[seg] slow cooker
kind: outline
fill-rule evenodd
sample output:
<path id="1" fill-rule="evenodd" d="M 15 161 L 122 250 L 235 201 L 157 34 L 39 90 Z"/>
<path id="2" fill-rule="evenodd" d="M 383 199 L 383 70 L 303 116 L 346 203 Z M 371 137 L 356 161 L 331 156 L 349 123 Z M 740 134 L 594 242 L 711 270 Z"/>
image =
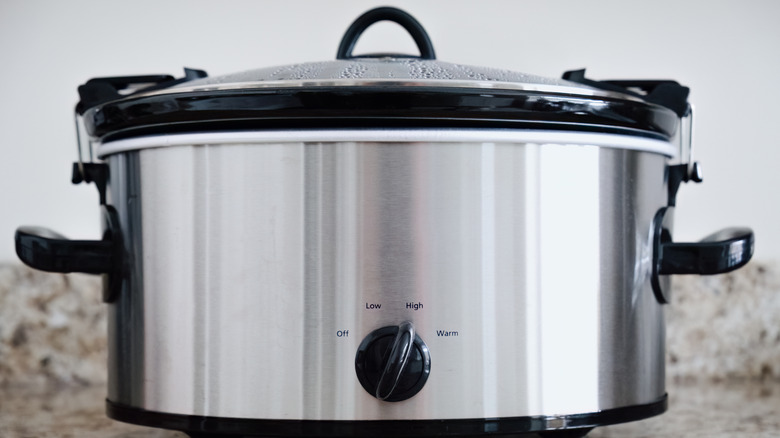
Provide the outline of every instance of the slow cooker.
<path id="1" fill-rule="evenodd" d="M 81 85 L 77 114 L 80 158 L 73 168 L 73 183 L 92 182 L 98 188 L 104 226 L 102 241 L 74 241 L 42 228 L 22 227 L 16 233 L 17 254 L 27 265 L 47 271 L 101 273 L 109 315 L 108 416 L 121 421 L 183 431 L 193 436 L 387 436 L 406 437 L 492 435 L 584 436 L 593 427 L 651 417 L 666 411 L 664 306 L 669 300 L 671 274 L 716 274 L 739 268 L 751 259 L 754 239 L 751 229 L 731 227 L 692 244 L 673 241 L 672 225 L 676 194 L 682 182 L 701 181 L 701 170 L 691 154 L 689 89 L 671 80 L 592 80 L 580 69 L 557 79 L 437 61 L 428 34 L 414 18 L 396 8 L 376 8 L 359 17 L 345 33 L 335 61 L 296 64 L 210 78 L 201 70 L 188 69 L 180 80 L 168 75 L 96 78 Z M 383 19 L 397 22 L 411 34 L 420 49 L 420 56 L 386 53 L 354 56 L 352 49 L 365 28 Z M 81 159 L 81 149 L 94 150 L 98 159 Z"/>

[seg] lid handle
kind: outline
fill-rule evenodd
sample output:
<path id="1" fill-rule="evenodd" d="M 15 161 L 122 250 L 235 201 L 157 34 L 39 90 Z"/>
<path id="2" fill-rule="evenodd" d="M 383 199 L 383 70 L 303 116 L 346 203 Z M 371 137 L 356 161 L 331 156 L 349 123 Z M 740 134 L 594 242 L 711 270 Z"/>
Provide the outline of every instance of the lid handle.
<path id="1" fill-rule="evenodd" d="M 336 59 L 341 60 L 351 59 L 361 56 L 353 56 L 352 52 L 358 39 L 367 28 L 373 24 L 380 21 L 392 21 L 404 27 L 411 35 L 420 50 L 420 59 L 435 60 L 435 55 L 434 48 L 426 31 L 416 19 L 406 12 L 397 8 L 391 7 L 379 7 L 368 11 L 363 14 L 354 21 L 347 30 L 342 39 L 338 49 Z"/>

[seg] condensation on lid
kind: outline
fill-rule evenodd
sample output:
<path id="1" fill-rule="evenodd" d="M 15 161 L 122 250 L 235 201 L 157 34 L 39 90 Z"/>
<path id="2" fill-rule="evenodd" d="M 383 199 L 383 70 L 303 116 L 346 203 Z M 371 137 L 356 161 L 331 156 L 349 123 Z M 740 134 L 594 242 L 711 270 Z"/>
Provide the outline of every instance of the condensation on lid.
<path id="1" fill-rule="evenodd" d="M 623 100 L 642 101 L 636 97 L 626 94 L 601 90 L 585 85 L 561 79 L 549 78 L 506 70 L 411 58 L 381 57 L 304 63 L 258 69 L 189 81 L 150 94 L 157 94 L 238 89 L 307 87 L 380 85 L 398 87 L 429 87 L 480 88 L 518 90 L 527 90 L 588 96 L 609 96 Z"/>

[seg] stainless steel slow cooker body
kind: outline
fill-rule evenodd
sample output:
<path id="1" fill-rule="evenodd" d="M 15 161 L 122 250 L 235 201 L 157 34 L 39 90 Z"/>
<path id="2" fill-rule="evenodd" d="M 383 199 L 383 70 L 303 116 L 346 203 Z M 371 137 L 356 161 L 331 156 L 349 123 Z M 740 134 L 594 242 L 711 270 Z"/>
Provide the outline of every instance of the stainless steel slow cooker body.
<path id="1" fill-rule="evenodd" d="M 389 18 L 408 28 L 420 47 L 422 58 L 434 58 L 432 46 L 418 22 L 397 9 L 381 8 L 365 14 L 348 30 L 335 63 L 313 63 L 211 79 L 192 69 L 183 81 L 161 76 L 97 79 L 82 86 L 79 108 L 102 162 L 75 164 L 73 180 L 97 183 L 105 218 L 105 237 L 100 242 L 73 242 L 39 229 L 21 228 L 17 234 L 17 252 L 26 263 L 49 271 L 103 273 L 109 312 L 109 415 L 123 421 L 182 430 L 190 434 L 229 433 L 256 436 L 415 436 L 583 432 L 595 426 L 643 418 L 664 412 L 664 310 L 670 273 L 724 273 L 749 261 L 754 237 L 748 229 L 728 230 L 702 243 L 675 243 L 670 234 L 677 186 L 699 176 L 677 122 L 688 114 L 687 89 L 669 81 L 590 82 L 579 72 L 567 75 L 573 82 L 387 55 L 356 59 L 350 52 L 361 32 L 373 22 Z M 120 97 L 117 89 L 140 81 L 160 84 Z"/>
<path id="2" fill-rule="evenodd" d="M 158 412 L 223 417 L 311 420 L 461 419 L 588 413 L 625 406 L 659 403 L 664 398 L 663 309 L 651 291 L 652 218 L 664 204 L 664 154 L 629 147 L 672 148 L 658 141 L 579 134 L 539 133 L 537 142 L 523 141 L 523 134 L 507 133 L 493 140 L 486 132 L 310 132 L 317 141 L 298 141 L 299 133 L 216 134 L 212 139 L 170 136 L 143 139 L 162 147 L 129 150 L 106 156 L 112 175 L 110 201 L 117 209 L 126 246 L 133 249 L 129 286 L 110 307 L 111 351 L 109 401 Z M 421 392 L 397 404 L 378 400 L 362 388 L 355 375 L 355 354 L 362 340 L 375 329 L 410 321 L 430 351 L 431 375 Z M 621 147 L 599 145 L 599 141 L 621 143 Z"/>

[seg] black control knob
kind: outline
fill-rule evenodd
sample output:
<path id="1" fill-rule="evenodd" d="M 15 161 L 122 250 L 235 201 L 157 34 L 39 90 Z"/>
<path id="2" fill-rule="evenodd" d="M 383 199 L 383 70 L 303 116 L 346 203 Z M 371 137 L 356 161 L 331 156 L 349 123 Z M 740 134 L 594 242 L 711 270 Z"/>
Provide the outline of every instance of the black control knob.
<path id="1" fill-rule="evenodd" d="M 359 346 L 355 362 L 356 371 L 358 379 L 365 390 L 380 400 L 389 401 L 400 401 L 408 399 L 418 393 L 422 388 L 430 373 L 430 357 L 428 348 L 419 336 L 417 336 L 411 322 L 404 322 L 397 326 L 390 326 L 377 329 L 367 336 Z"/>

